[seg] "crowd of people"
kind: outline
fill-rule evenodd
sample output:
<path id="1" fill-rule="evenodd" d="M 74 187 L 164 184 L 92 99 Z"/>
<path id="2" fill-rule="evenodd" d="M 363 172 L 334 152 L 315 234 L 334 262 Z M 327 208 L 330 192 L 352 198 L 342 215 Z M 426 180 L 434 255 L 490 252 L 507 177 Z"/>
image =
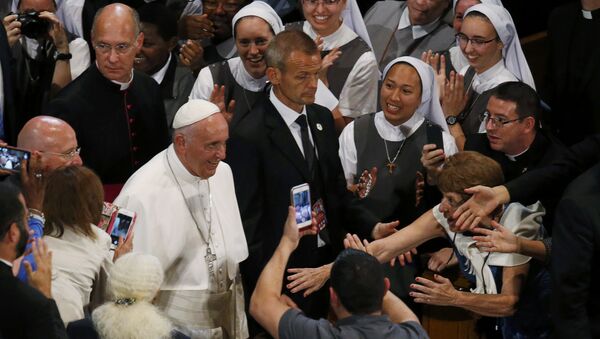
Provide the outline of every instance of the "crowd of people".
<path id="1" fill-rule="evenodd" d="M 592 289 L 600 276 L 594 263 L 600 253 L 600 100 L 596 97 L 600 86 L 600 0 L 578 0 L 557 7 L 550 17 L 547 33 L 547 72 L 544 80 L 534 79 L 512 16 L 499 0 L 415 0 L 397 1 L 317 0 L 14 0 L 0 6 L 0 301 L 0 338 L 429 338 L 420 322 L 431 307 L 444 306 L 450 320 L 458 307 L 474 315 L 473 331 L 484 338 L 594 338 L 600 336 L 600 295 Z M 301 198 L 309 207 L 295 211 L 292 189 L 304 183 L 310 187 Z M 299 227 L 296 220 L 311 219 L 311 226 Z M 453 285 L 459 275 L 469 288 Z"/>

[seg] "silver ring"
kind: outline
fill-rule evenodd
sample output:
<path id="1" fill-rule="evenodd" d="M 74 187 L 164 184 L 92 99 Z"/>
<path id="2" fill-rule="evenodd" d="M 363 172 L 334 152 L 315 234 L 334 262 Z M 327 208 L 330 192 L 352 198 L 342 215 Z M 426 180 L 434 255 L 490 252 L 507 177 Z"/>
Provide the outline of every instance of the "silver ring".
<path id="1" fill-rule="evenodd" d="M 40 173 L 36 173 L 35 176 L 37 179 L 41 179 L 42 178 L 42 174 Z"/>

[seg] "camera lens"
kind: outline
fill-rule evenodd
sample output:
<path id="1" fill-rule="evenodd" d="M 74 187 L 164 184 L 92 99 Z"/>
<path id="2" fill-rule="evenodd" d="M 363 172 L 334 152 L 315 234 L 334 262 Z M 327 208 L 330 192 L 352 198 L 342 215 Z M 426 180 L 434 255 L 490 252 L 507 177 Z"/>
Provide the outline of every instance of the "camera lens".
<path id="1" fill-rule="evenodd" d="M 20 13 L 17 18 L 18 21 L 21 22 L 21 30 L 22 34 L 29 38 L 34 39 L 38 39 L 45 36 L 49 29 L 49 22 L 39 17 L 39 12 L 32 11 L 30 12 Z"/>

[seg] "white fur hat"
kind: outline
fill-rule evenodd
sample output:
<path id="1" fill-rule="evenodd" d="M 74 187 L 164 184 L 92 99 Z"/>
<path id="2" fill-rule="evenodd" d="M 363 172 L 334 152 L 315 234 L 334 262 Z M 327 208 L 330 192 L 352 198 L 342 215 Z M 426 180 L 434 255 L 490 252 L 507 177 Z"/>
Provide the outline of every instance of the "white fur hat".
<path id="1" fill-rule="evenodd" d="M 162 267 L 158 259 L 151 255 L 136 253 L 128 253 L 117 260 L 110 271 L 110 276 L 108 279 L 108 290 L 115 300 L 125 298 L 135 299 L 137 301 L 148 301 L 152 300 L 159 289 L 163 281 L 164 275 Z"/>

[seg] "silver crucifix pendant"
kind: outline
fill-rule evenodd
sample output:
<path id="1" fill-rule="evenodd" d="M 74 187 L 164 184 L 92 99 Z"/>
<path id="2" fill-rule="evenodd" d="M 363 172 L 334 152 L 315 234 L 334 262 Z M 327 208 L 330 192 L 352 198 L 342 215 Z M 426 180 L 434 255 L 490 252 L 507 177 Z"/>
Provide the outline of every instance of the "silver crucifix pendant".
<path id="1" fill-rule="evenodd" d="M 209 273 L 211 277 L 214 277 L 214 263 L 216 260 L 217 259 L 216 254 L 213 254 L 211 249 L 210 246 L 207 246 L 207 249 L 205 257 L 204 256 L 206 263 L 207 261 Z"/>

